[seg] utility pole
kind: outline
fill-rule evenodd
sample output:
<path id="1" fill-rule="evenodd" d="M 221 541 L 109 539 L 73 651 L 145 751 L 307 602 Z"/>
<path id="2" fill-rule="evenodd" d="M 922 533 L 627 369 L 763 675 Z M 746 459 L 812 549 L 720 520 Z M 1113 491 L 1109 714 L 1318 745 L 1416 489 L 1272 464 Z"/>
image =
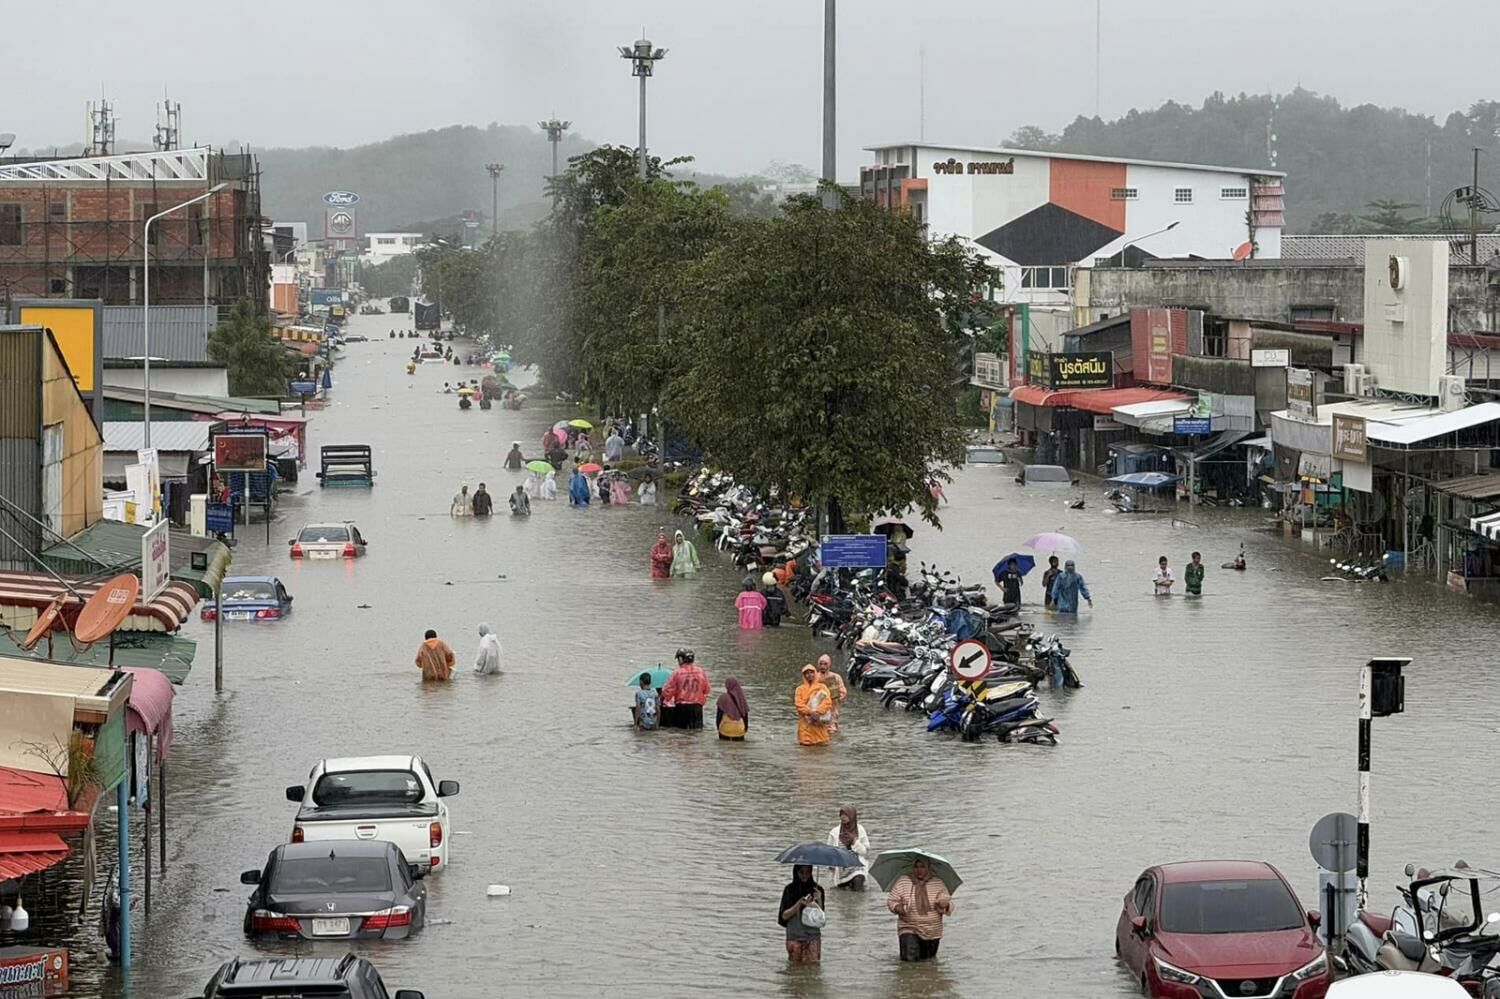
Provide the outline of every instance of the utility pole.
<path id="1" fill-rule="evenodd" d="M 1095 115 L 1097 119 L 1102 116 L 1101 88 L 1102 74 L 1102 0 L 1096 0 L 1095 51 L 1096 64 L 1095 109 Z"/>
<path id="2" fill-rule="evenodd" d="M 492 181 L 492 236 L 498 234 L 498 180 L 505 168 L 503 164 L 496 162 L 486 163 L 486 169 Z"/>
<path id="3" fill-rule="evenodd" d="M 664 58 L 667 52 L 666 48 L 654 48 L 649 40 L 643 37 L 629 47 L 619 47 L 620 56 L 632 62 L 632 74 L 639 79 L 639 143 L 638 148 L 639 176 L 644 182 L 648 177 L 648 160 L 646 136 L 646 80 L 653 75 L 654 63 Z"/>
<path id="4" fill-rule="evenodd" d="M 836 0 L 825 0 L 824 5 L 823 123 L 822 148 L 822 177 L 825 184 L 836 183 L 836 65 Z M 823 197 L 825 209 L 837 210 L 839 199 L 835 190 L 826 190 Z"/>
<path id="5" fill-rule="evenodd" d="M 546 132 L 551 147 L 552 161 L 552 168 L 549 179 L 555 180 L 558 175 L 558 146 L 565 131 L 571 126 L 571 122 L 558 120 L 555 116 L 547 121 L 538 122 L 538 127 Z M 555 208 L 557 199 L 554 192 L 553 203 Z"/>
<path id="6" fill-rule="evenodd" d="M 1477 239 L 1479 210 L 1481 205 L 1481 198 L 1479 184 L 1479 159 L 1481 151 L 1481 147 L 1473 147 L 1473 169 L 1472 184 L 1469 201 L 1470 227 L 1470 265 L 1477 265 Z"/>

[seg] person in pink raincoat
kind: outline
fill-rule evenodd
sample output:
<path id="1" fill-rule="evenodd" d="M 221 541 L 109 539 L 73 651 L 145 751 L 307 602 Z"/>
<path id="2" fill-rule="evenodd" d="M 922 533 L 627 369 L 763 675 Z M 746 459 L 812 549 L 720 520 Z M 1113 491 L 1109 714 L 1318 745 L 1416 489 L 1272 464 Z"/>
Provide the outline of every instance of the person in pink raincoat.
<path id="1" fill-rule="evenodd" d="M 747 578 L 742 585 L 742 591 L 734 601 L 738 612 L 739 625 L 740 629 L 756 630 L 761 629 L 763 624 L 763 613 L 767 604 L 766 599 L 757 589 L 753 580 Z"/>
<path id="2" fill-rule="evenodd" d="M 628 505 L 631 491 L 628 479 L 623 473 L 615 472 L 610 483 L 611 505 L 622 506 Z"/>

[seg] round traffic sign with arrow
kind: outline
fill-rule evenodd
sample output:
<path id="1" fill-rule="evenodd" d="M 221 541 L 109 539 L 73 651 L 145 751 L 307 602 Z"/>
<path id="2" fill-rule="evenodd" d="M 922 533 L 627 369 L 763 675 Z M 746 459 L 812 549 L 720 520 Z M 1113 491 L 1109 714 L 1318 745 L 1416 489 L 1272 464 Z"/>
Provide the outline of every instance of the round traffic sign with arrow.
<path id="1" fill-rule="evenodd" d="M 954 675 L 965 681 L 975 681 L 987 676 L 992 663 L 992 656 L 986 644 L 973 638 L 957 643 L 950 652 L 950 668 Z"/>

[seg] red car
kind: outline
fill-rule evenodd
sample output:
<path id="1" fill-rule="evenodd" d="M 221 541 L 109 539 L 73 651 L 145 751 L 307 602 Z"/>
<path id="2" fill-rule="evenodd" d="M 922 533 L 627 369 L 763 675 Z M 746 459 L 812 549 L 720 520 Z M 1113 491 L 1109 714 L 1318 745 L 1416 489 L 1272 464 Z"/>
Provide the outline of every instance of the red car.
<path id="1" fill-rule="evenodd" d="M 1323 999 L 1334 978 L 1326 950 L 1314 932 L 1320 917 L 1305 910 L 1281 874 L 1271 864 L 1251 861 L 1206 861 L 1160 865 L 1144 871 L 1124 900 L 1115 935 L 1115 952 L 1147 996 L 1162 999 Z"/>

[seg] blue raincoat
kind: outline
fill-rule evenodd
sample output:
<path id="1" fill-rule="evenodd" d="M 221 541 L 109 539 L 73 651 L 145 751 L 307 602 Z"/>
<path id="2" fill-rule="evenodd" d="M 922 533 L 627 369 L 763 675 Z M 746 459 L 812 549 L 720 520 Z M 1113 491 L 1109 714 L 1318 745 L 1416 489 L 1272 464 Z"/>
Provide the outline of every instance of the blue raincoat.
<path id="1" fill-rule="evenodd" d="M 588 506 L 590 501 L 590 491 L 587 479 L 583 474 L 575 469 L 570 479 L 569 486 L 570 505 Z"/>
<path id="2" fill-rule="evenodd" d="M 1087 600 L 1091 600 L 1091 595 L 1082 576 L 1074 570 L 1068 569 L 1058 574 L 1053 582 L 1051 593 L 1054 609 L 1060 613 L 1076 614 L 1078 610 L 1078 598 L 1080 594 Z"/>

